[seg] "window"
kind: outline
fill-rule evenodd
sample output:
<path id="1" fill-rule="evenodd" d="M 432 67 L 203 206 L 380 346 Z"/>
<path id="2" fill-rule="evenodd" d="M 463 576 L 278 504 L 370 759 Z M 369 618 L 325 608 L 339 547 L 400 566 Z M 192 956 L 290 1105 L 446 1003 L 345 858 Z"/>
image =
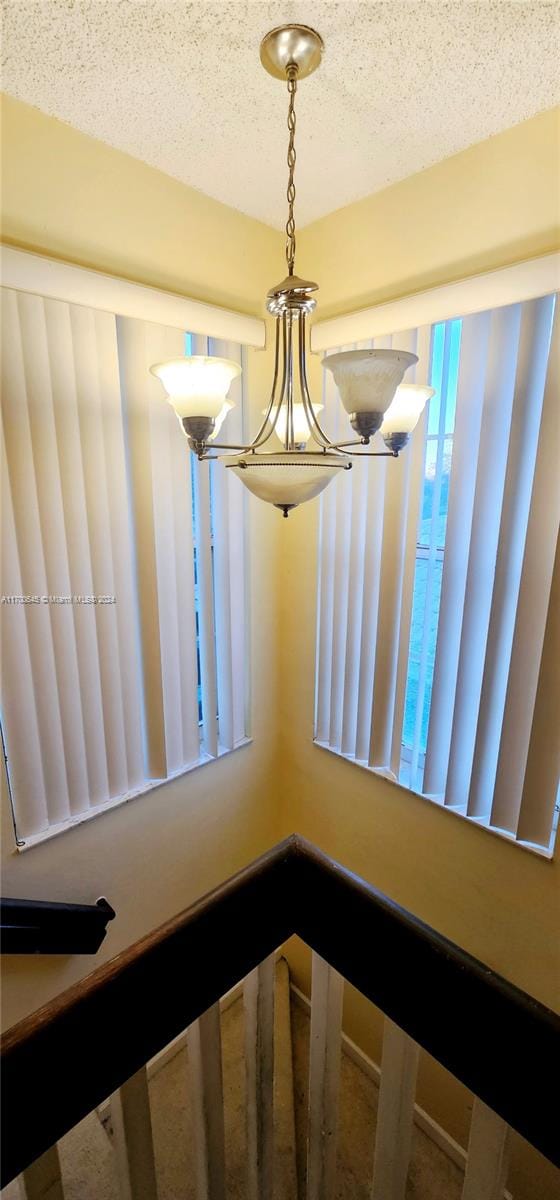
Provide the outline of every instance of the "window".
<path id="1" fill-rule="evenodd" d="M 212 485 L 207 467 L 192 461 L 174 415 L 147 369 L 154 362 L 185 352 L 185 335 L 180 330 L 4 288 L 3 305 L 3 363 L 4 437 L 2 544 L 2 728 L 18 844 L 29 845 L 243 744 L 246 740 L 246 662 L 243 488 L 219 462 L 212 463 Z M 241 358 L 240 345 L 187 334 L 192 351 Z M 234 440 L 243 426 L 241 381 L 229 422 Z"/>
<path id="2" fill-rule="evenodd" d="M 436 391 L 429 404 L 425 450 L 425 461 L 413 591 L 412 614 L 402 745 L 401 781 L 421 791 L 426 747 L 436 646 L 446 532 L 461 332 L 461 321 L 455 321 L 434 326 L 430 382 Z"/>
<path id="3" fill-rule="evenodd" d="M 543 852 L 551 852 L 560 752 L 558 723 L 550 720 L 554 681 L 554 625 L 559 612 L 557 543 L 560 509 L 558 398 L 558 316 L 550 295 L 364 343 L 416 351 L 419 357 L 415 379 L 428 382 L 437 390 L 408 447 L 397 461 L 355 462 L 349 479 L 339 479 L 322 497 L 317 651 L 316 742 L 386 776 L 489 829 Z M 328 378 L 324 395 L 326 420 L 334 407 Z"/>

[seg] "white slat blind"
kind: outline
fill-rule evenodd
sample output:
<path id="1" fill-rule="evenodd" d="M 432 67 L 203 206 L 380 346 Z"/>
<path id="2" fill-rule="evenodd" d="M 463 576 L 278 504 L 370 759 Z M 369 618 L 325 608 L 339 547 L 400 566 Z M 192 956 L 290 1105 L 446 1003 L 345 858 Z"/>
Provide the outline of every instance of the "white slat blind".
<path id="1" fill-rule="evenodd" d="M 2 604 L 3 680 L 3 724 L 15 800 L 21 797 L 17 832 L 23 839 L 137 787 L 143 776 L 140 711 L 136 651 L 126 626 L 133 585 L 127 510 L 114 499 L 126 493 L 126 462 L 120 410 L 115 320 L 110 315 L 8 291 L 3 295 L 3 431 L 6 456 L 2 586 L 4 596 L 37 598 L 37 603 Z M 65 598 L 118 594 L 123 608 L 120 630 L 117 604 L 69 603 Z"/>
<path id="2" fill-rule="evenodd" d="M 318 677 L 316 739 L 361 762 L 390 771 L 393 742 L 394 714 L 403 711 L 406 682 L 404 663 L 407 659 L 419 497 L 417 490 L 409 505 L 410 479 L 417 479 L 421 470 L 422 427 L 418 428 L 408 455 L 394 461 L 353 458 L 353 471 L 343 474 L 326 492 L 322 502 L 319 600 Z M 364 344 L 381 348 L 411 349 L 420 355 L 414 380 L 425 383 L 429 369 L 430 331 L 422 329 Z M 325 423 L 332 431 L 335 420 L 341 423 L 336 433 L 348 439 L 340 403 L 329 372 L 325 371 L 324 386 Z M 326 701 L 330 696 L 330 722 L 326 723 Z M 374 446 L 383 451 L 383 442 Z"/>
<path id="3" fill-rule="evenodd" d="M 438 626 L 438 635 L 424 776 L 424 791 L 429 794 L 443 794 L 449 754 L 452 717 L 450 698 L 455 690 L 469 547 L 469 541 L 459 532 L 472 521 L 477 462 L 480 438 L 490 319 L 490 314 L 478 314 L 463 321 L 454 436 L 452 480 L 450 486 L 443 577 Z"/>
<path id="4" fill-rule="evenodd" d="M 433 422 L 427 413 L 398 462 L 369 460 L 341 479 L 322 498 L 316 740 L 510 836 L 548 850 L 558 785 L 559 729 L 547 721 L 546 754 L 534 714 L 554 702 L 548 661 L 559 638 L 551 598 L 560 513 L 560 349 L 555 297 L 549 296 L 470 316 L 437 328 L 438 354 L 431 363 L 436 326 L 376 340 L 373 345 L 407 348 L 420 354 L 415 379 L 437 387 Z M 422 587 L 424 626 L 414 679 L 417 698 L 412 738 L 403 754 L 404 724 L 416 627 L 411 634 L 414 603 Z M 451 459 L 445 526 L 442 461 Z M 341 697 L 339 685 L 341 646 L 346 657 L 346 686 Z M 343 550 L 336 554 L 336 532 L 341 522 L 348 535 Z M 326 411 L 337 402 L 326 384 Z M 440 599 L 435 572 L 436 561 L 442 569 Z M 325 722 L 328 699 L 337 721 Z M 433 444 L 429 455 L 426 446 L 427 419 Z"/>
<path id="5" fill-rule="evenodd" d="M 475 494 L 473 498 L 471 540 L 466 571 L 464 605 L 457 670 L 456 704 L 452 719 L 446 801 L 450 805 L 459 807 L 463 802 L 476 737 L 477 709 L 468 697 L 480 696 L 484 663 L 485 641 L 483 631 L 487 626 L 492 599 L 495 563 L 500 533 L 500 498 L 504 487 L 520 331 L 521 306 L 517 305 L 494 312 L 486 348 L 488 356 Z"/>
<path id="6" fill-rule="evenodd" d="M 409 597 L 402 594 L 405 577 L 405 555 L 408 550 L 409 561 L 414 555 L 418 510 L 416 505 L 409 509 L 410 473 L 415 458 L 408 453 L 395 462 L 386 463 L 386 476 L 380 590 L 376 660 L 373 683 L 373 706 L 371 726 L 369 764 L 390 770 L 393 731 L 397 698 L 397 673 L 400 643 L 403 639 L 408 647 L 409 631 L 401 621 L 401 608 L 404 600 L 408 606 Z M 414 369 L 414 382 L 426 383 L 429 369 L 429 339 L 424 332 L 415 330 L 392 338 L 392 348 L 419 353 L 419 360 Z M 400 710 L 404 705 L 404 689 L 398 698 Z M 402 673 L 399 679 L 401 687 L 406 683 Z M 412 519 L 413 533 L 412 539 L 408 528 Z M 410 576 L 409 570 L 406 574 L 407 582 Z"/>
<path id="7" fill-rule="evenodd" d="M 117 318 L 123 395 L 131 468 L 133 514 L 137 560 L 144 690 L 148 699 L 146 733 L 148 759 L 155 778 L 164 778 L 199 758 L 195 616 L 194 603 L 194 561 L 190 483 L 190 457 L 181 436 L 177 437 L 177 419 L 170 405 L 162 402 L 160 382 L 148 373 L 150 364 L 184 354 L 184 336 L 178 331 L 125 318 Z"/>
<path id="8" fill-rule="evenodd" d="M 197 470 L 194 512 L 190 454 L 172 409 L 162 399 L 161 384 L 147 372 L 150 364 L 185 352 L 185 335 L 177 330 L 3 288 L 2 323 L 2 724 L 18 840 L 25 844 L 117 802 L 240 743 L 245 737 L 245 675 L 244 512 L 240 485 L 219 466 L 213 529 L 208 466 Z M 238 435 L 243 403 L 239 385 L 235 415 L 229 437 Z M 195 537 L 199 568 L 198 641 L 195 578 Z M 228 356 L 240 359 L 242 349 L 228 342 Z M 202 751 L 198 688 L 203 699 Z M 219 615 L 217 645 L 214 633 L 214 607 Z"/>
<path id="9" fill-rule="evenodd" d="M 243 561 L 245 520 L 245 488 L 223 462 L 213 462 L 211 472 L 212 500 L 215 542 L 214 547 L 218 706 L 219 743 L 226 749 L 232 749 L 245 732 L 245 695 L 243 683 L 243 664 L 245 655 L 245 581 L 243 572 L 239 572 L 239 563 Z M 244 439 L 242 393 L 243 374 L 231 384 L 229 399 L 236 403 L 227 419 L 227 440 L 234 444 L 242 444 Z M 209 339 L 209 354 L 231 359 L 243 366 L 241 347 L 233 342 Z"/>

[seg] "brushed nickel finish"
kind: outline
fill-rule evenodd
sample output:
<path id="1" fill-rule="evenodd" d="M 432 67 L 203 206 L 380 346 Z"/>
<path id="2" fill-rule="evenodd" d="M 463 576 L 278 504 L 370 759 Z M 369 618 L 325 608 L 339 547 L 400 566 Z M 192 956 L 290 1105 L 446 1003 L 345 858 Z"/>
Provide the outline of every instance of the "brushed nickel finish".
<path id="1" fill-rule="evenodd" d="M 294 210 L 296 196 L 295 177 L 296 155 L 295 143 L 296 125 L 295 101 L 299 80 L 311 74 L 320 64 L 324 48 L 320 35 L 308 26 L 291 24 L 271 30 L 263 39 L 260 49 L 261 62 L 270 75 L 286 82 L 288 95 L 288 168 L 286 240 L 287 276 L 269 290 L 266 301 L 267 310 L 275 316 L 275 345 L 272 389 L 264 417 L 256 436 L 246 445 L 209 442 L 216 422 L 204 417 L 183 418 L 182 424 L 192 450 L 201 461 L 216 458 L 215 451 L 228 451 L 226 455 L 218 454 L 226 468 L 239 468 L 248 480 L 253 470 L 265 466 L 281 468 L 285 466 L 316 467 L 318 458 L 321 466 L 350 470 L 354 456 L 381 457 L 396 457 L 408 440 L 408 435 L 398 433 L 385 437 L 385 450 L 364 450 L 381 425 L 384 414 L 380 412 L 354 412 L 349 419 L 356 436 L 354 440 L 333 442 L 319 421 L 311 398 L 307 375 L 306 353 L 307 343 L 306 320 L 316 307 L 315 293 L 318 285 L 313 281 L 299 277 L 295 271 L 296 229 Z M 294 417 L 295 396 L 298 392 L 315 449 L 310 451 L 306 443 L 296 441 Z M 286 426 L 283 452 L 262 451 L 276 430 L 280 411 L 286 406 Z M 286 518 L 298 503 L 275 503 Z M 402 352 L 405 358 L 416 361 L 416 356 Z M 311 453 L 316 461 L 306 461 Z"/>
<path id="2" fill-rule="evenodd" d="M 275 28 L 267 33 L 261 42 L 260 51 L 261 62 L 266 71 L 275 78 L 285 81 L 288 77 L 290 67 L 297 69 L 297 78 L 302 79 L 313 73 L 320 65 L 324 49 L 323 40 L 315 30 L 305 25 L 295 24 L 289 24 Z"/>
<path id="3" fill-rule="evenodd" d="M 210 437 L 215 427 L 215 422 L 213 418 L 202 416 L 188 416 L 181 418 L 181 423 L 192 449 L 204 446 Z"/>
<path id="4" fill-rule="evenodd" d="M 390 450 L 396 457 L 400 452 L 408 443 L 410 439 L 410 433 L 404 432 L 396 432 L 386 435 L 384 435 L 383 440 L 388 450 Z"/>
<path id="5" fill-rule="evenodd" d="M 274 315 L 280 315 L 289 310 L 294 312 L 301 311 L 310 313 L 316 308 L 316 302 L 312 296 L 312 292 L 318 290 L 318 285 L 311 281 L 306 281 L 295 275 L 289 275 L 283 280 L 268 291 L 266 304 L 267 310 Z"/>
<path id="6" fill-rule="evenodd" d="M 382 424 L 384 413 L 380 412 L 363 412 L 359 413 L 353 413 L 350 419 L 351 426 L 360 436 L 368 441 L 378 430 Z"/>

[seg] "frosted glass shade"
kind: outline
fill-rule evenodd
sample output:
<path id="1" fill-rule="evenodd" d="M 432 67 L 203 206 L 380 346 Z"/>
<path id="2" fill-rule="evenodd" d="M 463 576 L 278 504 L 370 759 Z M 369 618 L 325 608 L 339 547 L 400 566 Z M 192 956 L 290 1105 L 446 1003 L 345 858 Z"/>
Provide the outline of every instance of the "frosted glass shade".
<path id="1" fill-rule="evenodd" d="M 307 442 L 311 434 L 311 430 L 307 418 L 304 405 L 301 403 L 294 403 L 293 410 L 294 440 L 296 444 L 303 444 Z M 285 443 L 287 420 L 287 406 L 282 403 L 277 419 L 274 432 L 281 442 Z M 314 412 L 317 413 L 325 407 L 321 404 L 313 404 Z M 266 413 L 267 409 L 262 412 Z"/>
<path id="2" fill-rule="evenodd" d="M 230 468 L 249 490 L 260 499 L 282 508 L 291 508 L 313 498 L 322 492 L 339 471 L 346 468 L 348 460 L 333 454 L 293 452 L 267 453 L 241 456 Z"/>
<path id="3" fill-rule="evenodd" d="M 221 415 L 229 388 L 233 380 L 241 374 L 241 366 L 233 360 L 204 356 L 185 356 L 151 366 L 149 371 L 161 380 L 167 394 L 169 402 L 175 410 L 180 419 L 187 417 L 204 417 L 216 420 Z"/>
<path id="4" fill-rule="evenodd" d="M 435 389 L 428 386 L 412 384 L 401 384 L 397 389 L 394 399 L 385 413 L 380 432 L 383 437 L 397 433 L 411 434 L 414 429 L 429 398 L 434 395 Z"/>
<path id="5" fill-rule="evenodd" d="M 214 430 L 209 436 L 207 440 L 211 441 L 215 440 L 229 412 L 235 407 L 234 402 L 226 400 L 223 405 L 221 411 L 215 419 Z"/>
<path id="6" fill-rule="evenodd" d="M 414 353 L 399 350 L 379 349 L 366 349 L 341 352 L 323 358 L 323 366 L 332 371 L 344 407 L 349 415 L 357 413 L 384 413 L 388 408 L 407 369 L 419 360 Z"/>

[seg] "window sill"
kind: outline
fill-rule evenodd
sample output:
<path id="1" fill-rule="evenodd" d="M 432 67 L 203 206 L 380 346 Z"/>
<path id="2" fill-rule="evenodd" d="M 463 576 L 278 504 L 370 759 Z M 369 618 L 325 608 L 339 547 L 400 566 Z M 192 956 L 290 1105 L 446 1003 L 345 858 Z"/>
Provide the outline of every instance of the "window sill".
<path id="1" fill-rule="evenodd" d="M 86 823 L 97 816 L 129 803 L 142 796 L 200 768 L 218 760 L 252 743 L 252 737 L 244 737 L 230 750 L 219 747 L 217 759 L 201 751 L 201 757 L 195 762 L 179 769 L 164 779 L 151 780 L 134 790 L 91 808 L 36 834 L 15 842 L 18 853 L 23 853 L 38 845 L 55 838 Z"/>
<path id="2" fill-rule="evenodd" d="M 371 767 L 366 763 L 355 759 L 334 749 L 327 743 L 314 739 L 314 745 L 359 769 L 384 780 L 401 791 L 413 796 L 426 803 L 437 806 L 441 811 L 452 817 L 457 818 L 472 827 L 477 827 L 496 837 L 513 845 L 549 861 L 553 859 L 555 831 L 553 830 L 550 847 L 545 847 L 524 841 L 518 840 L 511 832 L 493 827 L 487 824 L 484 819 L 469 817 L 459 810 L 445 805 L 442 800 L 411 789 L 397 780 L 391 772 L 378 768 Z"/>

